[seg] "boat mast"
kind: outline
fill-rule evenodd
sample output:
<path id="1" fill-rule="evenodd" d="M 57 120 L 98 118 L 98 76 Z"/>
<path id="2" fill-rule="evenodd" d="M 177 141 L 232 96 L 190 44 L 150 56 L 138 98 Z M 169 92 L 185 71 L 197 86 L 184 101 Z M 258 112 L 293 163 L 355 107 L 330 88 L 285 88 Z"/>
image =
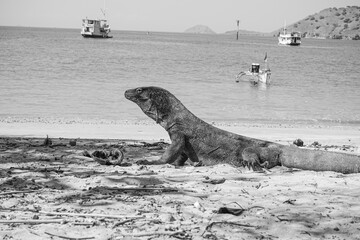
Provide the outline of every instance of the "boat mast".
<path id="1" fill-rule="evenodd" d="M 106 19 L 106 11 L 105 0 L 104 0 L 103 4 L 104 2 L 103 6 L 104 5 L 103 9 L 100 10 L 102 11 L 105 21 Z"/>
<path id="2" fill-rule="evenodd" d="M 267 53 L 266 51 L 264 59 L 265 65 L 265 70 L 270 70 L 269 67 L 267 59 Z"/>

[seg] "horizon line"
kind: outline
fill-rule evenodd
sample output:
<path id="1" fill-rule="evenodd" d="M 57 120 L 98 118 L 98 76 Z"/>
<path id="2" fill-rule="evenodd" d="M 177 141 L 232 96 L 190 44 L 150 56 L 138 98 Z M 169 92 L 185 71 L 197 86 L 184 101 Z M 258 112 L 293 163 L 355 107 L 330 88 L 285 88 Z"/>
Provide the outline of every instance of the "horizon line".
<path id="1" fill-rule="evenodd" d="M 60 27 L 40 26 L 33 26 L 15 25 L 0 25 L 0 27 L 12 27 L 31 28 L 38 28 L 57 29 L 74 29 L 74 30 L 78 29 L 79 28 L 70 27 Z M 186 33 L 185 30 L 182 32 L 162 31 L 157 30 L 153 31 L 145 30 L 136 30 L 126 29 L 128 30 L 122 29 L 115 29 L 111 28 L 111 30 L 118 31 L 123 31 L 142 32 L 150 32 L 169 33 Z M 277 30 L 275 30 L 271 32 L 261 32 L 250 30 L 243 29 L 239 29 L 239 32 L 243 31 L 247 32 L 251 32 L 254 33 L 253 35 L 260 34 L 262 35 L 266 34 L 270 35 Z M 229 30 L 225 32 L 219 33 L 212 31 L 215 33 L 188 33 L 191 34 L 202 34 L 206 35 L 206 34 L 210 35 L 217 34 L 221 35 L 222 34 L 231 34 L 227 32 L 237 32 L 237 30 L 235 29 L 233 30 Z M 253 34 L 244 34 L 247 35 L 251 35 Z M 82 28 L 80 27 L 79 27 L 80 30 Z M 198 25 L 193 25 L 196 26 Z"/>

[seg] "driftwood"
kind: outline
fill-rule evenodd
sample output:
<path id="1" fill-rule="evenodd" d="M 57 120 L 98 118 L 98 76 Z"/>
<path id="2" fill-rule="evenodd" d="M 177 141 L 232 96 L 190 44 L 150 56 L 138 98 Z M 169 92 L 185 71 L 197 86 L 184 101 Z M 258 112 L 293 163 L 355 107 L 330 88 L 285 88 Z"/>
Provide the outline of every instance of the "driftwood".
<path id="1" fill-rule="evenodd" d="M 219 221 L 215 222 L 211 222 L 211 223 L 207 225 L 206 230 L 207 231 L 211 231 L 209 230 L 213 227 L 211 226 L 218 225 L 228 225 L 244 227 L 256 228 L 258 227 L 253 225 L 247 224 L 238 223 L 234 222 L 222 221 Z"/>
<path id="2" fill-rule="evenodd" d="M 121 150 L 117 149 L 113 149 L 109 151 L 105 150 L 96 150 L 91 153 L 85 150 L 83 153 L 84 156 L 94 159 L 97 162 L 102 165 L 110 165 L 127 166 L 131 166 L 131 164 L 129 163 L 124 163 L 122 162 L 124 158 L 124 154 Z"/>
<path id="3" fill-rule="evenodd" d="M 163 193 L 176 194 L 181 194 L 196 197 L 204 198 L 208 197 L 208 194 L 206 194 L 196 193 L 196 192 L 192 190 L 188 190 L 173 188 L 163 188 L 157 187 L 159 188 L 154 187 L 150 188 L 146 187 L 125 187 L 123 188 L 117 187 L 115 188 L 108 188 L 109 190 L 120 191 L 139 191 L 137 192 L 146 191 L 158 191 Z"/>
<path id="4" fill-rule="evenodd" d="M 165 235 L 168 236 L 173 236 L 177 238 L 184 239 L 191 239 L 190 236 L 182 231 L 175 232 L 165 231 L 159 231 L 155 232 L 139 233 L 129 234 L 125 234 L 122 236 L 127 237 L 138 237 L 155 236 Z"/>
<path id="5" fill-rule="evenodd" d="M 52 219 L 50 220 L 0 220 L 0 224 L 15 224 L 19 223 L 26 224 L 45 224 L 50 223 L 48 224 L 55 223 L 60 223 L 58 224 L 66 223 L 66 221 L 62 219 L 56 219 L 52 220 Z"/>
<path id="6" fill-rule="evenodd" d="M 76 240 L 80 240 L 91 239 L 95 239 L 95 237 L 70 237 L 59 235 L 54 234 L 47 232 L 44 233 L 51 236 L 58 237 L 63 239 Z"/>
<path id="7" fill-rule="evenodd" d="M 0 195 L 9 195 L 14 194 L 25 193 L 36 192 L 39 190 L 25 190 L 23 191 L 13 191 L 0 193 Z"/>
<path id="8" fill-rule="evenodd" d="M 143 218 L 142 216 L 128 216 L 130 215 L 124 216 L 115 215 L 97 214 L 89 214 L 79 213 L 59 212 L 54 212 L 40 211 L 29 209 L 22 209 L 14 208 L 16 209 L 8 208 L 1 208 L 0 206 L 0 210 L 15 211 L 29 212 L 33 212 L 50 216 L 66 216 L 85 217 L 98 217 L 102 218 L 121 219 L 127 219 L 123 221 L 136 219 Z M 41 221 L 39 220 L 38 220 L 36 221 Z"/>
<path id="9" fill-rule="evenodd" d="M 40 211 L 37 213 L 42 214 L 43 214 L 51 216 L 69 216 L 86 217 L 99 217 L 104 218 L 121 219 L 134 219 L 143 218 L 140 216 L 121 216 L 115 215 L 97 214 L 86 214 L 76 213 L 58 212 L 50 212 Z"/>

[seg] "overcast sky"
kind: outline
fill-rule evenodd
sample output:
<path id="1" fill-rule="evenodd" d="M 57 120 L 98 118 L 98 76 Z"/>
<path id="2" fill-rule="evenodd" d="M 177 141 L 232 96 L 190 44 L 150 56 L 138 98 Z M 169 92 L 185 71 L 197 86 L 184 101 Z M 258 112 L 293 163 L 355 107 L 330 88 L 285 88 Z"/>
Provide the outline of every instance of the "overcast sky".
<path id="1" fill-rule="evenodd" d="M 360 6 L 360 0 L 235 0 L 106 0 L 105 4 L 107 16 L 112 30 L 158 31 L 167 32 L 181 32 L 195 25 L 201 24 L 210 27 L 214 32 L 221 33 L 236 29 L 236 20 L 240 19 L 240 29 L 263 32 L 271 32 L 283 26 L 285 22 L 291 24 L 308 16 L 330 7 Z M 104 8 L 104 0 L 0 0 L 0 26 L 24 26 L 70 28 L 81 28 L 81 18 L 98 18 L 102 16 L 100 8 Z"/>

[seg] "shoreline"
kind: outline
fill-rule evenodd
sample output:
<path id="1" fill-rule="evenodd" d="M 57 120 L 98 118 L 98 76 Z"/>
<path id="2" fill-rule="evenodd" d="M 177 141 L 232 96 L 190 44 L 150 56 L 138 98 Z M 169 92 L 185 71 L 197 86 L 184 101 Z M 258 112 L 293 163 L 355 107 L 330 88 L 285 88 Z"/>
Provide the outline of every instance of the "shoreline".
<path id="1" fill-rule="evenodd" d="M 151 121 L 90 121 L 86 122 L 76 121 L 8 121 L 0 120 L 0 137 L 26 137 L 43 138 L 48 135 L 51 138 L 76 138 L 99 139 L 125 139 L 151 141 L 161 141 L 170 142 L 167 132 L 159 125 Z M 350 145 L 360 147 L 360 126 L 356 125 L 337 125 L 281 124 L 249 122 L 225 123 L 227 122 L 211 122 L 212 125 L 221 129 L 249 137 L 267 140 L 284 144 L 290 144 L 296 139 L 302 139 L 305 144 L 310 144 L 315 141 L 317 141 L 322 144 L 345 145 Z"/>

